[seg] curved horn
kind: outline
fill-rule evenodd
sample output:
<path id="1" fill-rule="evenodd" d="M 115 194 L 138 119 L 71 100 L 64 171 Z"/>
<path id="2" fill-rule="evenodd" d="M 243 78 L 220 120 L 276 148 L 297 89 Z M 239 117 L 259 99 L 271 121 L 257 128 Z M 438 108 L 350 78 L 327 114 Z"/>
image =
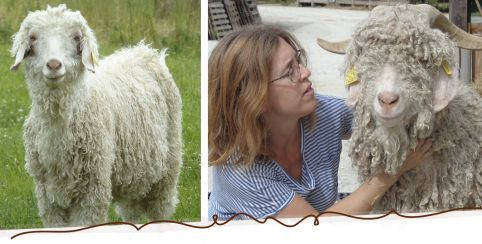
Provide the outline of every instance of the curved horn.
<path id="1" fill-rule="evenodd" d="M 346 49 L 351 40 L 352 39 L 343 40 L 345 41 L 335 42 L 330 42 L 320 38 L 317 38 L 317 42 L 320 47 L 330 52 L 340 54 L 344 54 L 346 53 Z"/>
<path id="2" fill-rule="evenodd" d="M 416 5 L 414 7 L 427 14 L 429 18 L 429 23 L 431 28 L 436 28 L 448 34 L 449 38 L 456 43 L 457 46 L 461 48 L 473 50 L 482 50 L 482 38 L 468 33 L 459 28 L 443 15 L 439 10 L 434 7 L 430 5 L 424 4 Z"/>

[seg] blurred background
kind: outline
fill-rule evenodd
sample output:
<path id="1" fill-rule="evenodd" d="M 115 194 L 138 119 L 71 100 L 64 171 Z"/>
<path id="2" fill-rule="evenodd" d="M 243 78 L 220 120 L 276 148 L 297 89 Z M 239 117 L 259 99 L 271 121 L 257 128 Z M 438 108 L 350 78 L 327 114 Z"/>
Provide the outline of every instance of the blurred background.
<path id="1" fill-rule="evenodd" d="M 24 150 L 22 136 L 23 123 L 30 109 L 30 102 L 25 81 L 23 65 L 16 73 L 9 70 L 14 60 L 9 54 L 13 34 L 18 30 L 22 21 L 30 11 L 46 9 L 47 4 L 54 6 L 64 2 L 70 9 L 80 11 L 96 35 L 101 56 L 107 56 L 122 47 L 136 44 L 142 39 L 157 49 L 168 48 L 167 64 L 180 90 L 183 102 L 183 128 L 184 150 L 183 166 L 179 183 L 179 203 L 172 219 L 179 221 L 198 221 L 200 217 L 200 45 L 200 0 L 43 0 L 0 0 L 0 229 L 27 228 L 43 227 L 38 214 L 32 180 L 24 168 Z M 111 208 L 108 221 L 121 221 Z"/>

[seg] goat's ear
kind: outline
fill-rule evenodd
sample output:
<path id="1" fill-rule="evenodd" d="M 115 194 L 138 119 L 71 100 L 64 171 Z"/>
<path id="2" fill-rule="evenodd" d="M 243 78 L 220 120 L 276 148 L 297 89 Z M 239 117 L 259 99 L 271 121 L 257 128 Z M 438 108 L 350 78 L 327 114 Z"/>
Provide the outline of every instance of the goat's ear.
<path id="1" fill-rule="evenodd" d="M 95 73 L 95 67 L 97 64 L 98 55 L 97 46 L 96 40 L 93 34 L 93 33 L 89 27 L 85 26 L 83 29 L 83 39 L 81 45 L 81 51 L 82 49 L 81 57 L 83 65 L 90 71 L 94 73 Z"/>
<path id="2" fill-rule="evenodd" d="M 345 103 L 348 107 L 353 108 L 354 108 L 358 99 L 360 93 L 361 87 L 359 80 L 357 83 L 346 86 L 347 97 L 345 101 Z"/>
<path id="3" fill-rule="evenodd" d="M 437 75 L 434 81 L 433 90 L 433 108 L 434 112 L 438 112 L 445 108 L 455 96 L 457 92 L 457 83 L 459 82 L 458 77 L 458 68 L 454 67 L 444 68 L 440 67 L 438 71 Z"/>
<path id="4" fill-rule="evenodd" d="M 346 105 L 351 108 L 354 108 L 359 96 L 361 87 L 360 84 L 355 68 L 351 68 L 347 73 L 344 82 L 347 94 L 347 97 L 345 101 Z"/>
<path id="5" fill-rule="evenodd" d="M 27 37 L 27 31 L 23 29 L 20 30 L 20 31 L 16 33 L 13 37 L 13 43 L 12 47 L 10 51 L 12 57 L 15 57 L 15 61 L 13 65 L 10 68 L 11 71 L 16 71 L 24 58 L 25 58 L 25 54 L 29 51 L 30 46 L 29 41 Z"/>

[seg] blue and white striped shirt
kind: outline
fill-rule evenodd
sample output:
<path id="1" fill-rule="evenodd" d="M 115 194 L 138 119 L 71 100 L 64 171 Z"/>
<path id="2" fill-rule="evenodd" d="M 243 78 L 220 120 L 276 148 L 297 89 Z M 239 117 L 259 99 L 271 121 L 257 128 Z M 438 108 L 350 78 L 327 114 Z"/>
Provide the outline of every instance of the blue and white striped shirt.
<path id="1" fill-rule="evenodd" d="M 314 128 L 310 129 L 308 125 L 302 123 L 301 130 L 302 171 L 300 181 L 295 180 L 287 174 L 275 160 L 257 161 L 248 167 L 238 166 L 229 161 L 225 164 L 213 166 L 213 187 L 210 199 L 208 215 L 210 219 L 217 213 L 219 220 L 225 220 L 237 213 L 243 212 L 260 219 L 276 215 L 291 202 L 296 194 L 302 197 L 318 211 L 322 211 L 334 204 L 337 196 L 337 187 L 338 169 L 341 150 L 341 141 L 343 136 L 351 134 L 351 127 L 352 113 L 340 98 L 315 94 L 318 103 L 315 113 L 316 120 Z"/>

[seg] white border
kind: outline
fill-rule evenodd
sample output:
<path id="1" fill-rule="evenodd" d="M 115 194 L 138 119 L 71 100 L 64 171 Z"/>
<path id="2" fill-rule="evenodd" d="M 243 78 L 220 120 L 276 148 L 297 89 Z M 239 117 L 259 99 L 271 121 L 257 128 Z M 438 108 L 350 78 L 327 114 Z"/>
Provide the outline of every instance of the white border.
<path id="1" fill-rule="evenodd" d="M 208 218 L 207 214 L 208 212 L 208 145 L 207 143 L 208 141 L 207 135 L 208 129 L 207 111 L 208 79 L 208 68 L 207 64 L 208 54 L 208 28 L 207 24 L 208 16 L 208 1 L 201 1 L 201 67 L 201 83 L 200 81 L 201 89 L 201 155 L 200 159 L 201 167 L 201 197 L 200 195 L 201 203 L 201 221 L 206 221 Z"/>
<path id="2" fill-rule="evenodd" d="M 157 240 L 179 243 L 183 241 L 190 241 L 190 243 L 205 243 L 217 240 L 233 243 L 253 243 L 274 242 L 285 243 L 318 241 L 325 242 L 347 242 L 358 243 L 363 240 L 373 243 L 406 243 L 410 241 L 436 243 L 442 242 L 461 243 L 467 243 L 469 239 L 475 240 L 480 239 L 480 229 L 482 217 L 482 211 L 459 212 L 447 213 L 438 216 L 416 219 L 406 219 L 393 216 L 378 220 L 368 221 L 355 220 L 343 217 L 330 217 L 321 219 L 319 226 L 314 226 L 310 220 L 294 228 L 287 228 L 275 223 L 261 225 L 251 221 L 232 222 L 225 226 L 217 226 L 207 229 L 196 229 L 174 225 L 154 225 L 138 232 L 127 226 L 102 227 L 87 231 L 67 234 L 41 234 L 27 235 L 10 241 L 10 236 L 26 230 L 0 230 L 0 243 L 64 243 L 68 242 L 79 243 L 84 243 L 88 241 L 101 242 L 135 243 L 150 242 Z M 207 225 L 208 183 L 208 174 L 207 117 L 207 81 L 208 37 L 207 20 L 208 16 L 207 1 L 201 1 L 201 83 L 201 215 L 201 222 L 192 223 L 196 225 Z"/>
<path id="3" fill-rule="evenodd" d="M 399 243 L 403 244 L 412 243 L 477 243 L 480 238 L 480 225 L 482 217 L 482 211 L 463 211 L 446 213 L 441 215 L 411 219 L 403 218 L 393 215 L 377 220 L 357 220 L 341 216 L 331 217 L 320 217 L 318 225 L 314 225 L 312 218 L 292 228 L 286 227 L 272 221 L 265 224 L 259 224 L 253 221 L 235 221 L 223 226 L 216 226 L 206 229 L 199 229 L 173 224 L 161 224 L 149 226 L 138 232 L 130 226 L 107 226 L 74 233 L 58 234 L 29 234 L 11 240 L 10 237 L 19 232 L 14 230 L 0 231 L 0 243 L 130 243 L 155 243 L 160 241 L 164 243 L 244 243 L 334 243 L 374 243 L 392 244 Z M 290 224 L 297 223 L 296 219 L 288 220 L 284 218 L 283 222 Z M 208 225 L 208 222 L 190 223 L 196 225 Z"/>

